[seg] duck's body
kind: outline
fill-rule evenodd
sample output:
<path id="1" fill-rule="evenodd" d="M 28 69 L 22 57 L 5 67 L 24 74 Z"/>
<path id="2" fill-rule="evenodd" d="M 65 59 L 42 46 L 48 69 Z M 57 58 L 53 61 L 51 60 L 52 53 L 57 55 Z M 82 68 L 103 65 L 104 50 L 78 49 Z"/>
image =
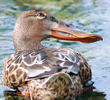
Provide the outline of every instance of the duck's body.
<path id="1" fill-rule="evenodd" d="M 54 93 L 49 97 L 54 98 L 59 98 L 63 100 L 64 99 L 69 98 L 67 97 L 72 98 L 79 94 L 80 94 L 81 91 L 83 91 L 83 87 L 87 81 L 91 80 L 91 71 L 89 66 L 86 61 L 78 52 L 74 51 L 71 49 L 67 48 L 56 50 L 55 49 L 53 50 L 45 48 L 43 48 L 39 50 L 35 50 L 31 52 L 27 53 L 20 52 L 16 54 L 9 56 L 5 64 L 3 75 L 3 84 L 11 88 L 17 88 L 24 94 L 26 94 L 27 90 L 29 92 L 33 92 L 30 94 L 34 94 L 35 97 L 36 95 L 36 94 L 40 94 L 40 97 L 36 97 L 33 99 L 36 100 L 35 98 L 44 98 L 46 94 L 47 95 L 50 95 L 50 93 Z M 38 87 L 35 86 L 38 85 Z M 49 100 L 49 99 L 50 98 L 46 99 Z"/>
<path id="2" fill-rule="evenodd" d="M 78 30 L 73 33 L 67 30 L 66 32 L 65 27 L 69 27 L 70 26 L 61 22 L 60 23 L 53 17 L 46 12 L 42 10 L 39 10 L 35 11 L 30 11 L 23 14 L 18 20 L 19 21 L 20 20 L 21 22 L 17 22 L 14 33 L 14 45 L 16 50 L 16 54 L 11 54 L 13 55 L 9 56 L 5 63 L 3 71 L 3 84 L 11 88 L 17 89 L 22 92 L 22 94 L 30 93 L 29 94 L 31 99 L 34 100 L 70 100 L 74 98 L 83 91 L 84 87 L 85 86 L 87 82 L 91 80 L 91 70 L 87 62 L 86 61 L 79 53 L 68 48 L 58 49 L 49 49 L 44 47 L 40 45 L 40 41 L 45 38 L 49 36 L 50 32 L 45 31 L 50 29 L 53 33 L 52 33 L 54 37 L 65 40 L 67 37 L 67 40 L 72 40 L 84 42 L 88 42 L 88 43 L 97 41 L 98 40 L 102 39 L 101 37 L 97 35 L 92 35 L 88 36 L 86 35 L 84 36 L 76 35 L 77 32 L 81 33 Z M 35 19 L 32 19 L 33 15 L 35 18 L 35 14 L 37 13 L 39 14 L 40 11 L 40 17 L 38 16 L 38 17 L 40 21 L 39 25 L 43 22 L 43 26 L 39 27 L 37 26 L 39 30 L 34 31 L 32 32 L 33 29 L 35 25 Z M 51 21 L 53 21 L 54 25 L 50 22 L 46 24 L 44 24 L 43 19 L 44 16 L 46 20 L 50 18 Z M 68 32 L 73 34 L 70 36 L 62 37 L 62 33 L 63 34 Z M 57 28 L 57 23 L 63 25 L 61 28 Z M 52 26 L 56 26 L 54 27 L 56 28 L 52 29 L 49 27 Z M 56 34 L 56 32 L 60 32 L 60 34 Z M 32 17 L 29 20 L 28 17 Z M 42 33 L 43 35 L 39 34 L 37 33 Z M 23 18 L 27 18 L 26 20 Z M 50 24 L 50 26 L 48 26 L 48 24 Z M 24 24 L 24 26 L 21 25 Z M 41 28 L 44 27 L 44 29 Z M 34 25 L 32 26 L 29 25 Z M 27 29 L 26 31 L 24 30 Z M 27 35 L 24 34 L 29 34 Z M 74 37 L 71 36 L 73 35 Z M 34 37 L 36 36 L 37 38 Z M 82 39 L 84 38 L 85 40 Z"/>

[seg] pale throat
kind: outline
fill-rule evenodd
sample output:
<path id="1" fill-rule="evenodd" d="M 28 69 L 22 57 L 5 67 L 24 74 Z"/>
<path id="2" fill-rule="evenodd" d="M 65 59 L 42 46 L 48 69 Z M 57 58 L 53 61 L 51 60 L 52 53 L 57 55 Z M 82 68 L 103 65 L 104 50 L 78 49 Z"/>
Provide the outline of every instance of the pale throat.
<path id="1" fill-rule="evenodd" d="M 34 40 L 36 39 L 32 39 L 30 40 L 24 41 L 14 42 L 14 45 L 16 52 L 23 51 L 21 52 L 25 51 L 23 52 L 29 52 L 34 50 L 38 50 L 44 48 L 46 48 L 41 44 L 41 40 L 38 39 Z"/>

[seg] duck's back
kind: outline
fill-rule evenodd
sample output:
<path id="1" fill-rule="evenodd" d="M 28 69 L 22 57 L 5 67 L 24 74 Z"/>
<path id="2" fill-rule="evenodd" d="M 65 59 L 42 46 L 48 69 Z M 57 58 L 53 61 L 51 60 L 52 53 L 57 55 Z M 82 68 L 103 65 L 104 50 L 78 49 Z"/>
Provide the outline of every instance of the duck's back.
<path id="1" fill-rule="evenodd" d="M 73 49 L 66 48 L 55 50 L 55 49 L 53 50 L 45 48 L 45 49 L 36 50 L 26 53 L 21 52 L 14 54 L 13 54 L 10 56 L 9 56 L 4 65 L 3 74 L 3 84 L 12 88 L 15 87 L 21 86 L 27 82 L 28 80 L 33 79 L 41 79 L 46 78 L 56 73 L 62 72 L 66 73 L 71 76 L 76 75 L 74 76 L 79 76 L 81 80 L 81 83 L 84 84 L 90 80 L 91 80 L 91 70 L 88 64 L 84 58 L 77 52 L 72 50 Z"/>

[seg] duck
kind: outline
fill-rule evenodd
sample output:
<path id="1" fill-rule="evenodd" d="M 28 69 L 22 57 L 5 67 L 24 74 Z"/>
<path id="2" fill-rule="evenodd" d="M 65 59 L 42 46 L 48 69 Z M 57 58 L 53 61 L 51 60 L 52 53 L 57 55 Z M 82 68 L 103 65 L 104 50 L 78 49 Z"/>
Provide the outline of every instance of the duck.
<path id="1" fill-rule="evenodd" d="M 71 41 L 78 41 L 84 43 L 91 43 L 102 40 L 102 38 L 100 35 L 88 33 L 81 31 L 75 28 L 64 22 L 57 19 L 49 13 L 47 11 L 40 9 L 36 9 L 38 10 L 32 10 L 26 11 L 18 17 L 18 18 L 15 25 L 13 33 L 13 42 L 15 50 L 15 54 L 11 54 L 6 60 L 4 64 L 2 77 L 3 85 L 16 90 L 16 91 L 20 91 L 21 95 L 28 96 L 30 100 L 72 100 L 77 96 L 81 94 L 84 90 L 89 88 L 90 89 L 89 87 L 93 86 L 91 69 L 85 58 L 77 51 L 72 50 L 74 49 L 68 48 L 61 48 L 59 49 L 54 47 L 52 48 L 48 48 L 42 45 L 41 41 L 47 38 L 51 37 L 62 40 Z"/>

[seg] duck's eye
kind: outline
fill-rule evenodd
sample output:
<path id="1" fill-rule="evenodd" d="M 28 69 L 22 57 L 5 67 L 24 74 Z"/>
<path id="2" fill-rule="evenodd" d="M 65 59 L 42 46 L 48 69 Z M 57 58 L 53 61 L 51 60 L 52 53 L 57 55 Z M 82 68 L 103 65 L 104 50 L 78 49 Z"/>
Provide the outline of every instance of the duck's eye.
<path id="1" fill-rule="evenodd" d="M 38 13 L 37 16 L 42 17 L 46 16 L 42 13 Z"/>
<path id="2" fill-rule="evenodd" d="M 38 13 L 37 16 L 38 19 L 41 19 L 46 18 L 46 15 L 42 13 Z"/>

